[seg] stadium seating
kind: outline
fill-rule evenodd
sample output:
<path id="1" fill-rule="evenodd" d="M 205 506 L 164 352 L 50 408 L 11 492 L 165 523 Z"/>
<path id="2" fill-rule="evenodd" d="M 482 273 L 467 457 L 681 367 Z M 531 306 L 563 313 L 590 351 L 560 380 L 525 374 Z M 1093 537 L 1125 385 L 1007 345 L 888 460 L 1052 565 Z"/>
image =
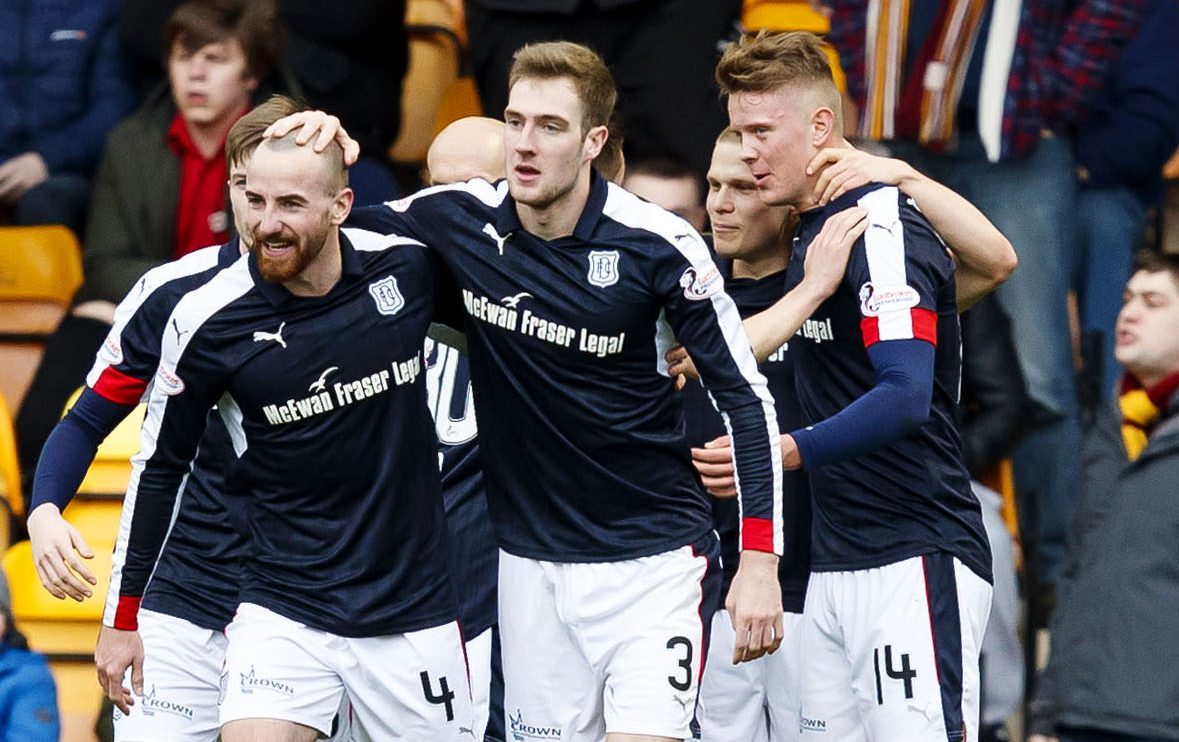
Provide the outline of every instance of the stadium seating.
<path id="1" fill-rule="evenodd" d="M 23 518 L 25 514 L 24 502 L 21 490 L 21 482 L 12 415 L 3 394 L 0 394 L 0 497 L 7 503 L 9 512 L 18 518 Z M 7 548 L 9 543 L 8 518 L 0 518 L 0 531 L 0 548 Z"/>
<path id="2" fill-rule="evenodd" d="M 765 29 L 772 31 L 808 31 L 824 35 L 829 29 L 829 23 L 826 18 L 815 11 L 807 0 L 745 0 L 742 12 L 742 23 L 747 30 L 754 31 Z"/>
<path id="3" fill-rule="evenodd" d="M 81 251 L 72 232 L 61 226 L 0 228 L 0 389 L 14 410 L 18 409 L 39 362 L 46 338 L 56 329 L 82 279 Z"/>
<path id="4" fill-rule="evenodd" d="M 806 31 L 822 35 L 829 31 L 830 25 L 827 19 L 815 11 L 807 0 L 745 0 L 742 12 L 742 25 L 748 32 L 756 32 L 764 29 L 773 32 Z M 833 47 L 827 46 L 826 50 L 830 60 L 835 83 L 841 92 L 846 91 L 846 78 L 839 61 L 838 54 Z"/>
<path id="5" fill-rule="evenodd" d="M 409 37 L 409 65 L 402 89 L 401 124 L 399 136 L 389 153 L 394 162 L 418 164 L 424 161 L 427 149 L 437 131 L 453 118 L 439 123 L 440 114 L 458 80 L 463 49 L 462 8 L 446 0 L 410 0 L 407 4 L 405 29 Z"/>
<path id="6" fill-rule="evenodd" d="M 111 561 L 111 547 L 91 542 L 96 557 L 87 563 L 99 581 L 92 596 L 81 603 L 53 598 L 41 585 L 34 570 L 29 542 L 25 541 L 12 546 L 3 557 L 3 566 L 10 584 L 13 613 L 16 625 L 28 639 L 31 648 L 47 656 L 55 680 L 63 730 L 62 740 L 89 739 L 102 694 L 95 678 L 93 651 L 100 624 Z"/>
<path id="7" fill-rule="evenodd" d="M 114 499 L 120 503 L 127 487 L 131 469 L 130 459 L 138 452 L 140 443 L 139 434 L 144 419 L 146 407 L 142 404 L 117 426 L 98 448 L 95 458 L 78 490 L 79 500 Z M 65 407 L 66 412 L 74 404 L 81 392 L 80 388 L 69 399 Z"/>

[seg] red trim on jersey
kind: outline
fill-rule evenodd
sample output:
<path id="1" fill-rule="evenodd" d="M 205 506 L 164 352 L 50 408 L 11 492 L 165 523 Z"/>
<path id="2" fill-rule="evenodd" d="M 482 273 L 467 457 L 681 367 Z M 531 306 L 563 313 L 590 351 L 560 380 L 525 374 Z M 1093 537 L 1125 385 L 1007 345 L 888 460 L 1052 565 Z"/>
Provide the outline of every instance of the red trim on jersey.
<path id="1" fill-rule="evenodd" d="M 742 523 L 742 549 L 775 553 L 774 546 L 774 529 L 772 520 L 761 518 L 745 517 Z"/>
<path id="2" fill-rule="evenodd" d="M 909 339 L 917 339 L 926 341 L 937 346 L 937 313 L 931 310 L 920 308 L 914 308 L 910 310 L 910 326 L 911 332 L 908 337 L 894 337 L 884 338 L 888 340 Z M 874 316 L 861 318 L 861 332 L 865 348 L 870 347 L 881 340 L 879 318 Z"/>
<path id="3" fill-rule="evenodd" d="M 936 347 L 937 343 L 937 314 L 933 310 L 918 308 L 914 308 L 910 310 L 911 312 L 914 338 L 927 341 Z"/>
<path id="4" fill-rule="evenodd" d="M 96 393 L 108 400 L 117 404 L 128 405 L 138 404 L 148 386 L 148 382 L 123 373 L 113 367 L 108 366 L 101 373 L 93 388 Z"/>
<path id="5" fill-rule="evenodd" d="M 861 321 L 861 331 L 865 349 L 880 341 L 879 330 L 879 322 L 877 317 L 864 317 Z"/>
<path id="6" fill-rule="evenodd" d="M 113 626 L 116 629 L 128 631 L 138 631 L 137 616 L 142 597 L 120 596 L 114 617 Z"/>

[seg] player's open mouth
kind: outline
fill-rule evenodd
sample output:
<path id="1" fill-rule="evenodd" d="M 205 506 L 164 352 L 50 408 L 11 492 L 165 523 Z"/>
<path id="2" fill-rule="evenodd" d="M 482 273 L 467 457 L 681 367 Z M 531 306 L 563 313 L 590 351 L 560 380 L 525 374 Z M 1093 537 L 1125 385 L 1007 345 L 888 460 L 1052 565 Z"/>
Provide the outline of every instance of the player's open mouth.
<path id="1" fill-rule="evenodd" d="M 514 166 L 514 171 L 518 179 L 525 182 L 531 182 L 541 175 L 539 169 L 529 165 L 522 164 Z"/>
<path id="2" fill-rule="evenodd" d="M 267 241 L 262 243 L 262 247 L 264 252 L 267 257 L 280 257 L 285 255 L 290 251 L 294 249 L 294 244 L 289 242 L 283 242 Z"/>
<path id="3" fill-rule="evenodd" d="M 1135 336 L 1130 332 L 1124 330 L 1116 331 L 1116 345 L 1120 346 L 1129 344 L 1135 341 Z"/>
<path id="4" fill-rule="evenodd" d="M 766 172 L 767 173 L 754 173 L 753 175 L 756 187 L 762 187 L 770 177 L 770 173 Z"/>

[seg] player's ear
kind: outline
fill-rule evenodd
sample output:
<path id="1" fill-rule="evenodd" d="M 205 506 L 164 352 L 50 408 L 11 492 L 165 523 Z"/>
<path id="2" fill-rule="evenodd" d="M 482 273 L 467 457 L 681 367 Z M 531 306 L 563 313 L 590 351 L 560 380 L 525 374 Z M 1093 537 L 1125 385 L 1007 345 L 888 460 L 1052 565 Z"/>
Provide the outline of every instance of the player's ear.
<path id="1" fill-rule="evenodd" d="M 330 215 L 332 224 L 337 226 L 343 223 L 349 215 L 354 201 L 354 193 L 350 187 L 343 187 L 336 195 L 331 206 Z"/>
<path id="2" fill-rule="evenodd" d="M 594 160 L 602 150 L 608 137 L 608 130 L 606 126 L 597 126 L 591 128 L 587 133 L 584 145 L 583 157 L 588 160 Z"/>
<path id="3" fill-rule="evenodd" d="M 822 106 L 814 111 L 811 121 L 812 131 L 812 143 L 817 150 L 833 145 L 841 134 L 836 131 L 836 117 L 834 112 L 830 107 Z"/>

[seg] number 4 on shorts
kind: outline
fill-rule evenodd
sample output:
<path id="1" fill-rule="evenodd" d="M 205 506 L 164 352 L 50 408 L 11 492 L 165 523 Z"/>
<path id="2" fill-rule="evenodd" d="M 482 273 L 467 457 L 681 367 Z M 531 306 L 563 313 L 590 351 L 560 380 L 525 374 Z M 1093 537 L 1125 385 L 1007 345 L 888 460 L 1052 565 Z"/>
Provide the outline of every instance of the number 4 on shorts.
<path id="1" fill-rule="evenodd" d="M 427 671 L 423 670 L 420 674 L 421 683 L 425 699 L 432 704 L 441 704 L 445 706 L 447 722 L 454 721 L 453 700 L 456 694 L 449 687 L 445 676 L 439 677 L 439 692 L 435 694 Z"/>

